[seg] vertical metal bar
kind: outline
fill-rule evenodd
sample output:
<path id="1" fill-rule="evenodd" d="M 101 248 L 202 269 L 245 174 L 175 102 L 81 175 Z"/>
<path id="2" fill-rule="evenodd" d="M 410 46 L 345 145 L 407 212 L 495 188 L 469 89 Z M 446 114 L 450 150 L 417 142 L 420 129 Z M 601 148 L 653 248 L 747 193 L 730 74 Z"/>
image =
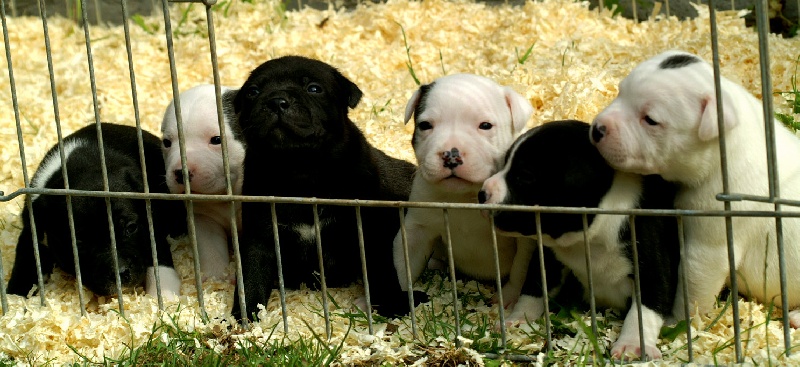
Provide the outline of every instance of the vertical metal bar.
<path id="1" fill-rule="evenodd" d="M 535 214 L 537 237 L 537 242 L 539 253 L 540 268 L 542 281 L 544 304 L 544 315 L 546 330 L 546 337 L 548 356 L 552 355 L 553 350 L 552 335 L 552 326 L 549 314 L 549 299 L 547 287 L 545 263 L 544 264 L 543 241 L 543 236 L 541 226 L 541 214 L 538 210 Z"/>
<path id="2" fill-rule="evenodd" d="M 275 245 L 277 271 L 278 271 L 279 292 L 282 311 L 282 315 L 284 326 L 284 334 L 288 334 L 288 314 L 286 302 L 286 295 L 282 264 L 282 260 L 279 237 L 279 232 L 276 209 L 276 204 L 272 202 L 270 203 L 271 209 L 271 214 L 273 229 L 274 247 Z M 239 289 L 242 310 L 245 310 L 244 301 L 245 303 L 243 288 Z M 240 284 L 242 284 L 242 275 L 240 272 L 239 276 L 240 280 Z"/>
<path id="3" fill-rule="evenodd" d="M 686 271 L 685 266 L 679 266 L 681 272 L 680 277 L 682 281 L 680 287 L 682 289 L 684 304 L 683 303 L 685 319 L 687 326 L 687 346 L 688 362 L 693 363 L 693 352 L 691 330 L 691 322 L 688 292 L 688 282 L 686 276 Z M 680 263 L 683 263 L 686 255 L 684 231 L 683 217 L 678 215 L 677 220 L 680 255 Z"/>
<path id="4" fill-rule="evenodd" d="M 94 115 L 97 135 L 101 169 L 101 173 L 103 184 L 103 192 L 110 192 L 107 168 L 105 157 L 104 144 L 102 133 L 97 96 L 96 80 L 94 70 L 89 29 L 89 22 L 83 21 L 83 25 L 88 64 Z M 121 280 L 120 278 L 118 256 L 113 218 L 110 197 L 105 197 L 106 211 L 108 223 L 113 264 L 115 272 L 115 279 L 117 290 L 120 312 L 124 317 L 124 305 Z M 84 20 L 88 19 L 86 5 L 86 0 L 81 0 L 82 16 Z M 77 253 L 77 246 L 72 249 Z"/>
<path id="5" fill-rule="evenodd" d="M 11 11 L 12 17 L 17 17 L 17 13 L 16 0 L 12 0 L 10 1 L 11 7 Z M 5 13 L 5 6 L 3 3 L 3 10 Z"/>
<path id="6" fill-rule="evenodd" d="M 22 137 L 22 133 L 17 95 L 11 55 L 4 0 L 0 0 L 0 19 L 2 23 L 4 42 L 4 47 L 7 63 L 13 110 L 14 110 L 15 123 L 24 183 L 25 187 L 29 187 L 29 181 L 24 150 L 24 141 Z M 2 307 L 2 316 L 9 312 L 7 300 L 6 285 L 5 281 L 0 281 L 0 307 Z M 25 195 L 25 202 L 32 217 L 31 201 L 29 195 Z M 34 247 L 38 247 L 38 243 L 36 242 L 35 227 L 31 228 L 34 238 Z M 0 260 L 0 274 L 6 274 L 1 261 Z M 14 0 L 12 0 L 12 14 L 15 14 L 15 7 Z M 0 250 L 0 259 L 2 259 L 2 250 Z M 31 224 L 33 227 L 33 220 Z"/>
<path id="7" fill-rule="evenodd" d="M 646 361 L 647 359 L 644 334 L 642 308 L 641 285 L 640 275 L 638 249 L 635 224 L 635 216 L 631 215 L 629 218 L 629 226 L 631 234 L 631 242 L 633 259 L 634 281 L 634 300 L 637 311 L 638 331 L 639 331 L 641 356 L 640 357 L 642 361 Z"/>
<path id="8" fill-rule="evenodd" d="M 358 232 L 358 239 L 361 263 L 362 267 L 363 282 L 365 297 L 367 308 L 366 312 L 368 324 L 368 330 L 370 335 L 374 335 L 373 326 L 372 308 L 367 266 L 363 229 L 363 225 L 361 213 L 361 206 L 355 206 L 356 217 L 356 221 Z"/>
<path id="9" fill-rule="evenodd" d="M 456 336 L 455 341 L 456 347 L 460 348 L 462 344 L 459 337 L 462 335 L 460 322 L 458 293 L 457 288 L 457 284 L 452 246 L 452 240 L 449 213 L 448 209 L 444 208 L 443 211 L 443 217 L 444 221 L 446 238 L 445 237 L 445 242 L 447 249 L 450 275 L 452 287 L 453 298 L 454 316 L 456 332 Z"/>
<path id="10" fill-rule="evenodd" d="M 182 114 L 176 68 L 170 16 L 167 0 L 162 0 L 162 9 L 165 27 L 165 33 L 170 69 L 171 80 L 177 127 L 180 154 L 182 166 L 182 174 L 184 181 L 185 192 L 190 194 L 191 190 L 189 174 L 188 173 L 184 131 L 182 118 Z M 202 281 L 200 273 L 199 255 L 194 217 L 193 200 L 186 200 L 187 218 L 187 228 L 192 247 L 192 252 L 194 261 L 195 277 L 195 286 L 197 290 L 198 303 L 200 307 L 202 319 L 207 322 L 208 318 L 204 303 L 204 293 L 202 290 Z"/>
<path id="11" fill-rule="evenodd" d="M 66 159 L 63 144 L 63 137 L 61 128 L 57 94 L 53 65 L 52 55 L 47 18 L 46 8 L 43 0 L 39 0 L 40 12 L 41 21 L 42 20 L 49 77 L 50 79 L 51 93 L 54 109 L 54 119 L 56 128 L 63 180 L 65 189 L 69 189 L 69 185 L 68 174 L 66 168 Z M 74 223 L 74 219 L 72 215 L 72 208 L 71 195 L 66 195 L 65 198 L 67 206 L 68 220 L 76 272 L 76 285 L 79 295 L 79 301 L 81 304 L 81 315 L 85 315 L 83 288 L 78 256 L 76 249 L 76 243 Z M 45 304 L 44 285 L 41 269 L 40 255 L 33 217 L 34 217 L 31 205 L 29 204 L 30 219 L 32 225 L 34 244 L 34 254 L 36 262 L 40 299 L 41 306 Z"/>
<path id="12" fill-rule="evenodd" d="M 130 79 L 135 122 L 137 129 L 137 139 L 139 150 L 139 156 L 145 193 L 150 193 L 144 150 L 141 124 L 135 75 L 133 63 L 133 59 L 129 25 L 127 21 L 123 21 L 123 28 L 124 32 Z M 153 224 L 151 199 L 145 199 L 146 216 L 150 238 L 151 255 L 153 262 L 157 294 L 157 299 L 160 311 L 164 309 L 163 298 L 161 291 L 160 276 L 158 269 L 157 253 L 155 235 Z M 127 0 L 121 0 L 123 19 L 127 20 L 129 15 L 127 7 Z"/>
<path id="13" fill-rule="evenodd" d="M 588 236 L 588 231 L 589 227 L 587 214 L 583 212 L 582 216 L 584 240 L 585 259 L 588 278 L 590 311 L 592 331 L 594 335 L 598 335 L 597 324 L 596 304 L 594 292 L 593 275 L 591 262 L 591 245 Z M 595 351 L 595 353 L 600 353 L 600 351 Z"/>
<path id="14" fill-rule="evenodd" d="M 498 312 L 500 321 L 501 341 L 502 350 L 506 350 L 507 340 L 505 318 L 505 305 L 502 290 L 502 276 L 500 271 L 499 250 L 498 252 L 497 235 L 495 225 L 494 216 L 489 215 L 490 221 L 492 240 L 492 247 L 494 259 L 496 287 L 497 291 L 496 292 L 498 299 Z M 545 296 L 545 302 L 547 302 L 547 298 Z M 516 251 L 520 251 L 518 247 Z"/>
<path id="15" fill-rule="evenodd" d="M 318 206 L 316 203 L 312 205 L 316 238 L 316 242 L 319 266 L 323 306 L 323 312 L 325 320 L 326 334 L 328 341 L 331 337 L 331 330 L 328 300 L 327 286 L 326 281 L 324 265 L 324 260 L 322 247 L 321 230 L 319 215 L 318 210 Z"/>
<path id="16" fill-rule="evenodd" d="M 722 186 L 723 194 L 726 195 L 730 192 L 729 183 L 724 120 L 724 115 L 721 82 L 718 40 L 718 34 L 716 16 L 715 0 L 709 0 L 709 6 L 711 33 L 714 77 L 716 106 L 718 118 L 719 141 L 722 177 Z M 741 341 L 741 334 L 739 314 L 738 295 L 738 283 L 737 279 L 734 242 L 732 217 L 726 215 L 725 219 L 730 278 L 730 285 L 734 327 L 735 355 L 737 363 L 743 363 Z M 731 211 L 731 205 L 730 201 L 724 201 L 724 210 L 727 212 Z"/>
<path id="17" fill-rule="evenodd" d="M 777 163 L 776 142 L 773 101 L 773 88 L 769 65 L 769 42 L 768 37 L 769 29 L 769 20 L 767 19 L 768 5 L 765 0 L 758 0 L 756 4 L 756 14 L 759 43 L 759 53 L 762 88 L 762 100 L 767 154 L 769 194 L 772 200 L 780 197 L 780 181 Z M 778 254 L 779 278 L 781 293 L 781 306 L 784 311 L 782 316 L 785 348 L 787 356 L 791 354 L 791 339 L 789 313 L 784 242 L 781 213 L 781 204 L 775 202 L 774 209 L 776 214 L 775 218 L 776 234 L 776 243 Z"/>
<path id="18" fill-rule="evenodd" d="M 671 0 L 665 0 L 666 12 L 667 18 L 669 18 L 671 14 L 670 13 L 670 5 L 669 1 Z"/>
<path id="19" fill-rule="evenodd" d="M 638 12 L 637 7 L 636 0 L 631 0 L 634 22 L 637 23 L 639 22 L 638 17 Z"/>
<path id="20" fill-rule="evenodd" d="M 405 221 L 404 208 L 400 206 L 399 210 L 400 230 L 402 241 L 404 261 L 405 261 L 405 273 L 407 281 L 408 289 L 407 288 L 412 331 L 412 335 L 417 339 L 417 333 L 416 320 L 413 296 L 413 282 L 409 262 L 409 257 L 407 235 Z"/>

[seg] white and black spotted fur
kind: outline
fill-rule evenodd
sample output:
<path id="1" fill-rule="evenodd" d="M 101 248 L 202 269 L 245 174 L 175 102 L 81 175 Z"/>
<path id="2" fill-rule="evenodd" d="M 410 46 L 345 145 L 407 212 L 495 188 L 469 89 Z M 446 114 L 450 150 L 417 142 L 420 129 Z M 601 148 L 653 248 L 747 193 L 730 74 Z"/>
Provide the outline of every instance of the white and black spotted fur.
<path id="1" fill-rule="evenodd" d="M 616 209 L 642 208 L 659 209 L 673 208 L 675 187 L 657 176 L 642 176 L 617 172 L 610 167 L 589 140 L 589 124 L 571 120 L 551 122 L 530 130 L 517 139 L 507 154 L 504 168 L 484 184 L 481 200 L 488 203 Z M 612 350 L 613 357 L 621 358 L 630 353 L 641 356 L 636 305 L 631 302 L 634 295 L 634 268 L 628 215 L 587 215 L 595 300 L 598 305 L 629 310 L 620 336 Z M 660 358 L 661 354 L 655 344 L 664 319 L 671 314 L 677 283 L 679 252 L 676 220 L 671 217 L 642 216 L 635 219 L 642 295 L 642 312 L 646 352 L 651 358 Z M 544 242 L 555 254 L 556 258 L 570 269 L 588 291 L 588 274 L 586 266 L 582 215 L 578 214 L 541 213 L 541 228 Z M 500 211 L 493 213 L 496 227 L 502 231 L 536 237 L 535 213 Z"/>
<path id="2" fill-rule="evenodd" d="M 113 264 L 105 199 L 101 197 L 72 196 L 71 203 L 83 284 L 94 293 L 101 295 L 116 294 L 116 274 Z M 144 283 L 149 294 L 156 295 L 148 225 L 144 200 L 134 199 L 110 198 L 119 265 L 119 275 L 123 286 L 138 286 Z M 75 274 L 71 237 L 65 196 L 30 194 L 39 246 L 42 271 L 45 276 L 50 274 L 55 266 L 70 274 Z M 136 127 L 102 123 L 102 129 L 109 188 L 112 192 L 145 192 L 139 157 Z M 103 191 L 103 185 L 99 147 L 95 125 L 89 125 L 64 138 L 63 145 L 70 190 Z M 153 225 L 158 256 L 159 271 L 163 295 L 168 298 L 179 295 L 180 280 L 174 269 L 167 236 L 185 233 L 185 209 L 180 201 L 152 200 Z M 37 282 L 37 276 L 29 211 L 26 205 L 22 212 L 23 228 L 18 240 L 15 260 L 7 290 L 9 294 L 26 295 Z M 143 130 L 142 134 L 149 190 L 155 193 L 168 193 L 159 138 Z M 48 151 L 32 179 L 31 188 L 64 189 L 60 151 L 57 145 Z"/>

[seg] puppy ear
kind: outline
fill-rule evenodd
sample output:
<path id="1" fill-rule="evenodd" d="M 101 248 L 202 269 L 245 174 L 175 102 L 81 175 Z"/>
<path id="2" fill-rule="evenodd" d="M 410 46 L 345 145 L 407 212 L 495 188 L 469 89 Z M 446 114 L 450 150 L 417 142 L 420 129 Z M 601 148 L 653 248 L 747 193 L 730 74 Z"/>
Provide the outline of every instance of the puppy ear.
<path id="1" fill-rule="evenodd" d="M 707 141 L 719 137 L 720 133 L 718 124 L 717 103 L 714 95 L 709 95 L 702 99 L 701 106 L 702 113 L 698 131 L 698 136 L 701 141 Z M 728 95 L 724 90 L 722 94 L 723 100 L 723 122 L 725 129 L 731 129 L 737 125 L 738 121 L 732 109 L 733 103 Z"/>
<path id="2" fill-rule="evenodd" d="M 358 87 L 357 85 L 338 72 L 336 72 L 336 78 L 339 84 L 344 90 L 346 94 L 347 98 L 347 104 L 351 109 L 356 107 L 360 101 L 363 95 L 362 91 Z"/>
<path id="3" fill-rule="evenodd" d="M 411 97 L 407 103 L 405 110 L 404 124 L 407 124 L 412 117 L 419 103 L 421 95 L 421 89 L 417 89 Z"/>
<path id="4" fill-rule="evenodd" d="M 232 105 L 234 114 L 239 114 L 242 110 L 244 106 L 245 102 L 245 93 L 241 93 L 242 89 L 230 91 L 224 94 L 224 99 Z"/>
<path id="5" fill-rule="evenodd" d="M 510 87 L 503 87 L 506 101 L 511 113 L 513 133 L 518 133 L 524 129 L 533 112 L 533 107 L 529 101 Z"/>

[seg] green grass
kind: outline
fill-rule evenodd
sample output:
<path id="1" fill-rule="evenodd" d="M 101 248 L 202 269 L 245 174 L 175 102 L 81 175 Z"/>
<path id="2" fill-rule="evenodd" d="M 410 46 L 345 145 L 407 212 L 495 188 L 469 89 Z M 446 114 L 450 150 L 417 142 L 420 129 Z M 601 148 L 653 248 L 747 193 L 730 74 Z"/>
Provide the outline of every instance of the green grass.
<path id="1" fill-rule="evenodd" d="M 797 84 L 798 66 L 800 66 L 800 55 L 797 56 L 794 74 L 792 75 L 790 80 L 791 86 L 791 90 L 782 92 L 774 92 L 778 95 L 782 95 L 785 99 L 791 113 L 785 114 L 776 112 L 775 114 L 776 118 L 793 131 L 800 130 L 800 121 L 796 120 L 793 115 L 796 114 L 800 114 L 800 91 Z"/>

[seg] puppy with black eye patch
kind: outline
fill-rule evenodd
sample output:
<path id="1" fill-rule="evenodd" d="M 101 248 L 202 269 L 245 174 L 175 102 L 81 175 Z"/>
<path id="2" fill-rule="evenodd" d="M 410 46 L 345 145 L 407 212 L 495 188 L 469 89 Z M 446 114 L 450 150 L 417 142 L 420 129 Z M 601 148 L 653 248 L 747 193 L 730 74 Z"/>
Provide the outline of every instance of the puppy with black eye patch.
<path id="1" fill-rule="evenodd" d="M 286 56 L 268 61 L 254 69 L 233 100 L 239 128 L 245 142 L 244 179 L 242 191 L 244 195 L 328 198 L 338 199 L 407 200 L 415 168 L 413 164 L 390 157 L 371 145 L 348 116 L 348 109 L 356 107 L 362 96 L 361 90 L 332 66 L 320 61 L 298 56 Z M 268 203 L 245 202 L 242 206 L 243 228 L 241 239 L 242 268 L 247 312 L 242 312 L 236 291 L 233 312 L 237 318 L 251 317 L 258 311 L 257 304 L 267 305 L 272 290 L 279 284 L 275 236 L 279 239 L 284 283 L 287 288 L 298 288 L 302 282 L 313 287 L 319 286 L 318 239 L 322 245 L 322 259 L 328 287 L 345 286 L 362 278 L 356 208 L 350 206 L 286 204 L 275 204 L 275 218 Z M 392 240 L 399 227 L 398 208 L 362 207 L 361 214 L 369 287 L 372 303 L 383 316 L 394 316 L 409 312 L 407 293 L 401 291 L 392 262 Z M 428 300 L 424 293 L 418 291 L 414 298 L 418 302 Z M 277 223 L 278 234 L 273 232 L 273 218 Z M 314 209 L 319 217 L 315 221 Z"/>
<path id="2" fill-rule="evenodd" d="M 105 199 L 101 197 L 71 196 L 71 202 L 74 226 L 83 285 L 99 296 L 116 294 L 116 275 Z M 148 294 L 156 296 L 157 292 L 145 201 L 141 199 L 111 198 L 111 215 L 116 243 L 119 275 L 123 287 L 144 285 Z M 49 275 L 55 266 L 72 275 L 76 275 L 68 214 L 68 206 L 65 196 L 31 194 L 30 198 L 39 246 L 41 268 L 44 275 Z M 102 123 L 102 129 L 109 190 L 113 192 L 144 192 L 144 178 L 140 162 L 136 127 Z M 103 191 L 100 152 L 95 125 L 89 125 L 63 138 L 63 149 L 70 190 Z M 185 233 L 185 210 L 182 203 L 168 200 L 152 200 L 153 225 L 162 296 L 170 300 L 180 295 L 180 279 L 174 268 L 167 236 Z M 37 282 L 37 275 L 32 228 L 27 205 L 22 212 L 23 228 L 18 240 L 14 264 L 7 290 L 9 294 L 26 295 Z M 151 193 L 168 193 L 159 139 L 146 131 L 142 131 L 147 184 Z M 46 153 L 31 182 L 32 188 L 64 189 L 60 149 L 56 145 Z"/>
<path id="3" fill-rule="evenodd" d="M 484 182 L 480 197 L 483 203 L 540 206 L 580 207 L 618 210 L 635 208 L 656 209 L 672 209 L 676 187 L 657 176 L 646 176 L 617 172 L 608 165 L 589 139 L 589 125 L 581 121 L 567 120 L 547 123 L 529 131 L 518 138 L 507 153 L 504 168 Z M 587 215 L 588 227 L 586 234 L 589 243 L 595 301 L 599 305 L 628 311 L 622 330 L 611 351 L 613 357 L 623 359 L 632 356 L 641 356 L 638 314 L 635 302 L 633 256 L 628 215 Z M 650 358 L 661 358 L 661 353 L 656 344 L 663 321 L 671 315 L 678 279 L 679 245 L 675 218 L 642 215 L 635 218 L 635 224 L 642 297 L 642 312 L 645 352 Z M 557 259 L 573 272 L 586 290 L 584 297 L 588 299 L 588 279 L 582 214 L 541 213 L 540 220 L 543 243 L 553 251 Z M 530 237 L 537 237 L 534 212 L 494 211 L 493 215 L 496 227 L 504 233 Z"/>

